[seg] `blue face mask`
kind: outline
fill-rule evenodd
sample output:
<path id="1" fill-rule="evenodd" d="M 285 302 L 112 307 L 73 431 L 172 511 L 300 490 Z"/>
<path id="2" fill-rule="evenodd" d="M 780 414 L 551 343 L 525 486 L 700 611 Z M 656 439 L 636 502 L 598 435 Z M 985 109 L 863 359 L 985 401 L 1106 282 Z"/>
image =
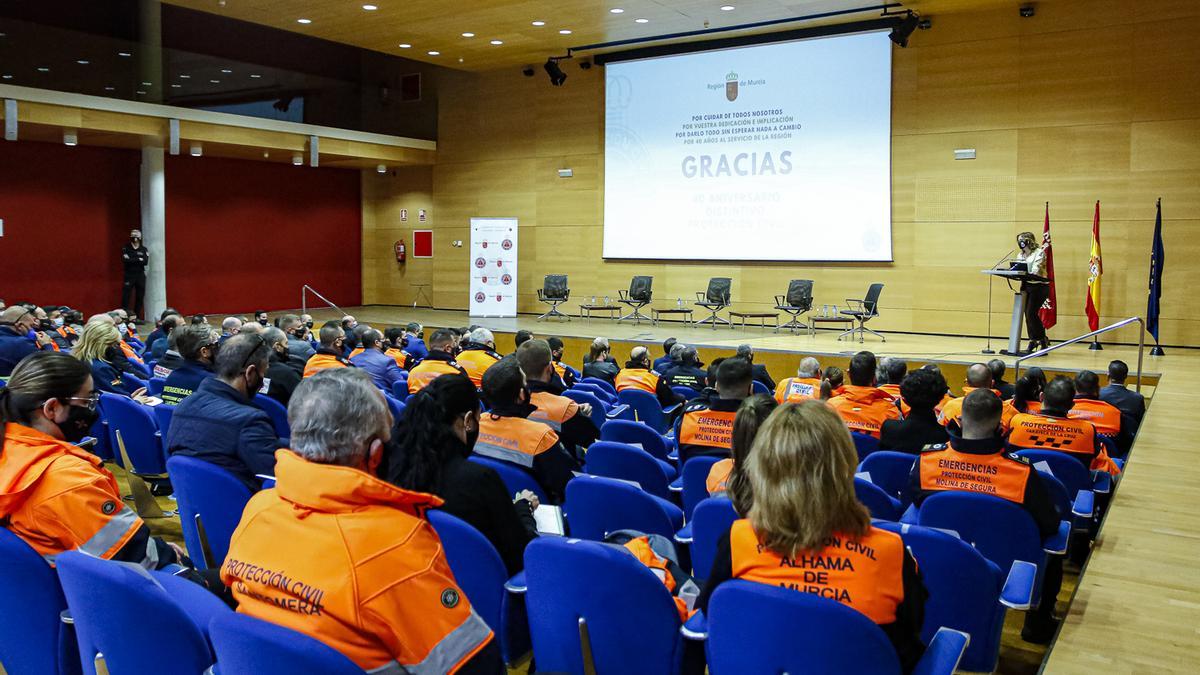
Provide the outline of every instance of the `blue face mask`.
<path id="1" fill-rule="evenodd" d="M 62 327 L 64 324 L 64 318 L 60 317 L 53 320 L 53 325 L 56 327 Z"/>

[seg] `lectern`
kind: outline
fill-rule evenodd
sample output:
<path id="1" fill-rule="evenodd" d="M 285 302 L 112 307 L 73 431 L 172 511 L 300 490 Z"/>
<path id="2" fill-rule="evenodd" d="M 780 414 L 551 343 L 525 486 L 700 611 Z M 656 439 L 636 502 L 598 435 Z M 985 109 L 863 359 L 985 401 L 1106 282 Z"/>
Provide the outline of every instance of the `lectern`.
<path id="1" fill-rule="evenodd" d="M 1026 298 L 1026 294 L 1019 290 L 1015 290 L 1009 336 L 1008 348 L 1000 350 L 1003 355 L 1017 356 L 1021 355 L 1020 345 L 1022 338 Z M 983 274 L 1001 278 L 1008 281 L 1011 289 L 1013 282 L 1036 281 L 1048 282 L 1048 279 L 1028 272 L 1022 269 L 995 268 L 982 270 Z M 991 295 L 989 287 L 989 328 L 988 332 L 990 337 Z"/>

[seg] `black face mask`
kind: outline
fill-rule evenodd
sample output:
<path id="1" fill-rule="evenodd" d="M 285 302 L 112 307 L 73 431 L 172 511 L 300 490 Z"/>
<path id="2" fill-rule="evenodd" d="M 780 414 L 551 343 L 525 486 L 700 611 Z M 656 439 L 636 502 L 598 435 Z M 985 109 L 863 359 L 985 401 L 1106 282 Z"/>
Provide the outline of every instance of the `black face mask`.
<path id="1" fill-rule="evenodd" d="M 105 350 L 104 357 L 106 361 L 112 362 L 124 354 L 117 344 L 113 344 Z"/>
<path id="2" fill-rule="evenodd" d="M 258 322 L 259 324 L 265 327 L 268 326 L 268 320 L 265 318 L 261 319 L 259 319 Z"/>
<path id="3" fill-rule="evenodd" d="M 90 410 L 86 407 L 69 405 L 67 419 L 58 426 L 64 437 L 69 443 L 76 443 L 86 437 L 99 416 L 98 410 Z"/>
<path id="4" fill-rule="evenodd" d="M 305 325 L 308 329 L 312 329 L 314 326 L 314 322 L 310 321 L 306 322 L 305 321 Z"/>
<path id="5" fill-rule="evenodd" d="M 39 320 L 38 330 L 45 332 L 53 330 L 53 321 L 47 318 Z"/>
<path id="6" fill-rule="evenodd" d="M 260 390 L 265 382 L 264 378 L 260 373 L 253 379 L 247 379 L 247 396 L 252 399 Z"/>

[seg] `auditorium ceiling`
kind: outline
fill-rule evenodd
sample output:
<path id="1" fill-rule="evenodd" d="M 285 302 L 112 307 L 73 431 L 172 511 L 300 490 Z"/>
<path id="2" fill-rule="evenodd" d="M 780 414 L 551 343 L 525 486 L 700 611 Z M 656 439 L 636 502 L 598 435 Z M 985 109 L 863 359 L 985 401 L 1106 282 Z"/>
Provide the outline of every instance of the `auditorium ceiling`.
<path id="1" fill-rule="evenodd" d="M 806 26 L 877 18 L 883 2 L 864 0 L 585 0 L 462 0 L 456 3 L 445 0 L 164 0 L 168 3 L 452 68 L 477 71 L 541 64 L 550 56 L 562 54 L 573 47 L 822 14 L 864 8 L 861 13 L 747 29 L 742 34 L 770 32 Z M 1015 0 L 907 0 L 902 6 L 928 15 L 1016 5 Z"/>

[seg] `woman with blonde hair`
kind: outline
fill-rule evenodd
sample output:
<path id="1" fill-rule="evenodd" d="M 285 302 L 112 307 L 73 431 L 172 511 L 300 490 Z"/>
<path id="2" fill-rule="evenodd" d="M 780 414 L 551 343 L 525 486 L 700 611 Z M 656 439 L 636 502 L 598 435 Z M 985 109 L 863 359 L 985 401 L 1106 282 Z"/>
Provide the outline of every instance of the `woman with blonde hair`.
<path id="1" fill-rule="evenodd" d="M 714 589 L 725 580 L 738 579 L 786 587 L 841 602 L 870 618 L 888 635 L 906 672 L 910 672 L 925 650 L 920 638 L 926 594 L 915 563 L 898 534 L 873 527 L 867 510 L 855 497 L 854 480 L 857 457 L 849 432 L 835 411 L 822 401 L 811 400 L 781 405 L 770 415 L 757 434 L 745 466 L 754 498 L 746 519 L 736 521 L 718 545 L 718 553 L 697 607 L 704 610 Z"/>
<path id="2" fill-rule="evenodd" d="M 94 383 L 97 390 L 140 398 L 145 391 L 138 381 L 124 375 L 114 366 L 115 355 L 120 353 L 120 333 L 114 324 L 103 321 L 92 321 L 85 326 L 80 338 L 72 352 L 73 356 L 91 368 Z"/>

